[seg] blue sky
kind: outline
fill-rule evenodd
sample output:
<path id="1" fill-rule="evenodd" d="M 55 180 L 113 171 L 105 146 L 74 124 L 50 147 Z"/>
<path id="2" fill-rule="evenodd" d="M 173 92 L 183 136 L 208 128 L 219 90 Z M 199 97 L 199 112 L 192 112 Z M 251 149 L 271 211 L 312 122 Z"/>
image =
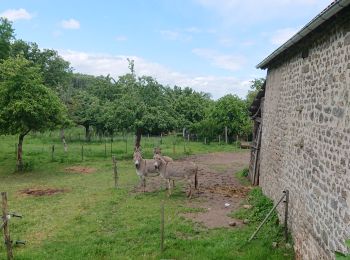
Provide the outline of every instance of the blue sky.
<path id="1" fill-rule="evenodd" d="M 264 77 L 267 72 L 256 69 L 255 65 L 268 55 L 333 1 L 329 0 L 193 0 L 166 0 L 102 1 L 62 0 L 58 1 L 30 0 L 0 0 L 0 16 L 8 17 L 13 22 L 17 38 L 38 43 L 41 48 L 52 48 L 58 51 L 66 60 L 70 61 L 76 72 L 98 75 L 109 75 L 116 77 L 128 72 L 127 57 L 135 60 L 136 73 L 154 76 L 162 84 L 189 86 L 199 91 L 210 92 L 215 99 L 229 93 L 244 97 L 249 89 L 249 81 L 258 77 Z"/>

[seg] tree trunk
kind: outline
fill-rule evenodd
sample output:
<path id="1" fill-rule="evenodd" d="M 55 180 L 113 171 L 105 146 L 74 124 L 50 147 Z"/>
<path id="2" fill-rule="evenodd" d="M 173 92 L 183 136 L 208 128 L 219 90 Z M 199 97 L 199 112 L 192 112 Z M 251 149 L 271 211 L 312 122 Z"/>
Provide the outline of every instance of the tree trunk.
<path id="1" fill-rule="evenodd" d="M 89 125 L 85 125 L 85 138 L 88 143 L 90 140 L 90 132 Z"/>
<path id="2" fill-rule="evenodd" d="M 136 148 L 140 148 L 142 134 L 141 130 L 137 130 L 136 132 L 135 147 Z"/>
<path id="3" fill-rule="evenodd" d="M 65 138 L 64 128 L 61 128 L 60 132 L 60 136 L 63 144 L 65 153 L 68 151 L 68 148 Z"/>
<path id="4" fill-rule="evenodd" d="M 25 136 L 29 131 L 25 133 L 21 133 L 19 136 L 19 139 L 17 153 L 17 171 L 23 171 L 24 166 L 23 163 L 23 148 L 22 150 L 23 145 L 23 141 Z"/>

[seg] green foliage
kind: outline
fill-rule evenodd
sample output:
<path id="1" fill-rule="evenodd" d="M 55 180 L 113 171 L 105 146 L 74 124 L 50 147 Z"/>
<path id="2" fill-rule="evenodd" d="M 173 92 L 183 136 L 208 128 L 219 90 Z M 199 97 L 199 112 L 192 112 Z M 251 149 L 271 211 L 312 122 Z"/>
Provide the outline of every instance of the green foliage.
<path id="1" fill-rule="evenodd" d="M 262 88 L 263 84 L 264 84 L 265 80 L 264 78 L 258 78 L 251 81 L 251 87 L 250 85 L 251 90 L 249 90 L 247 95 L 246 98 L 247 107 L 249 108 L 253 102 L 257 94 Z"/>
<path id="2" fill-rule="evenodd" d="M 344 254 L 339 252 L 335 252 L 336 260 L 349 260 L 350 258 L 350 254 Z M 350 240 L 347 240 L 346 243 L 347 247 L 350 248 Z"/>
<path id="3" fill-rule="evenodd" d="M 71 69 L 69 63 L 62 58 L 58 55 L 57 51 L 48 49 L 40 50 L 36 43 L 26 42 L 22 40 L 16 40 L 11 46 L 11 57 L 15 58 L 19 55 L 22 56 L 28 60 L 31 61 L 39 67 L 43 76 L 44 85 L 51 88 L 56 91 L 63 94 L 67 87 L 71 76 Z"/>
<path id="4" fill-rule="evenodd" d="M 262 193 L 261 188 L 255 188 L 250 191 L 250 192 L 248 196 L 247 202 L 254 207 L 251 208 L 253 209 L 240 209 L 242 210 L 235 213 L 235 217 L 241 218 L 243 219 L 247 218 L 248 219 L 252 222 L 254 223 L 258 223 L 262 221 L 266 216 L 273 206 L 273 201 L 267 197 Z M 270 222 L 275 223 L 278 221 L 277 213 L 275 211 L 270 218 Z"/>
<path id="5" fill-rule="evenodd" d="M 11 42 L 14 38 L 14 29 L 12 28 L 12 24 L 8 19 L 0 17 L 0 61 L 4 59 L 8 58 L 9 54 L 10 54 Z"/>
<path id="6" fill-rule="evenodd" d="M 221 98 L 216 102 L 214 107 L 210 115 L 210 116 L 215 122 L 218 128 L 223 131 L 226 125 L 228 128 L 228 135 L 245 135 L 250 133 L 251 122 L 248 115 L 248 111 L 245 102 L 237 96 L 229 94 Z"/>
<path id="7" fill-rule="evenodd" d="M 66 121 L 65 114 L 65 109 L 57 96 L 51 90 L 44 86 L 41 74 L 40 69 L 31 62 L 22 57 L 15 57 L 17 58 L 7 59 L 0 63 L 0 134 L 22 134 L 31 131 L 43 131 L 48 129 L 52 129 L 58 125 L 62 124 Z"/>

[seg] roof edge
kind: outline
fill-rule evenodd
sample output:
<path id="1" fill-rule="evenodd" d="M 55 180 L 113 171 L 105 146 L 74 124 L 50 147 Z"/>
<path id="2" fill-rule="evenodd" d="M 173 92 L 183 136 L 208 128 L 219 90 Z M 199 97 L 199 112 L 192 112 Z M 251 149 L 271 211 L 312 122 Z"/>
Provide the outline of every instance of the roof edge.
<path id="1" fill-rule="evenodd" d="M 350 4 L 350 0 L 338 0 L 330 4 L 330 5 L 314 18 L 290 39 L 278 48 L 261 62 L 255 68 L 265 69 L 270 62 L 276 57 L 284 51 L 293 45 L 313 31 L 318 27 L 337 13 L 346 7 Z"/>

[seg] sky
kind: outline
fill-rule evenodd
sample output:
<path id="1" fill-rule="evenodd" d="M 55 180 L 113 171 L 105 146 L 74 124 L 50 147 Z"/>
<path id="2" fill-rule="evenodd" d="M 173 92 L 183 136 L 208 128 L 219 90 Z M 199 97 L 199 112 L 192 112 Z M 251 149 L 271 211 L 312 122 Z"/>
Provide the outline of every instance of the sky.
<path id="1" fill-rule="evenodd" d="M 171 0 L 121 0 L 117 1 L 107 0 L 94 1 L 70 0 L 51 1 L 47 0 L 0 0 L 0 17 L 6 17 L 13 22 L 16 38 L 38 43 L 40 48 L 56 49 L 62 57 L 70 62 L 75 72 L 97 75 L 110 75 L 115 78 L 128 72 L 127 58 L 135 60 L 135 70 L 138 75 L 147 75 L 155 77 L 161 84 L 172 86 L 191 87 L 196 90 L 210 93 L 215 100 L 227 94 L 235 94 L 243 98 L 247 94 L 251 80 L 266 76 L 266 71 L 254 68 L 257 64 L 282 44 L 331 3 L 331 0 Z"/>

